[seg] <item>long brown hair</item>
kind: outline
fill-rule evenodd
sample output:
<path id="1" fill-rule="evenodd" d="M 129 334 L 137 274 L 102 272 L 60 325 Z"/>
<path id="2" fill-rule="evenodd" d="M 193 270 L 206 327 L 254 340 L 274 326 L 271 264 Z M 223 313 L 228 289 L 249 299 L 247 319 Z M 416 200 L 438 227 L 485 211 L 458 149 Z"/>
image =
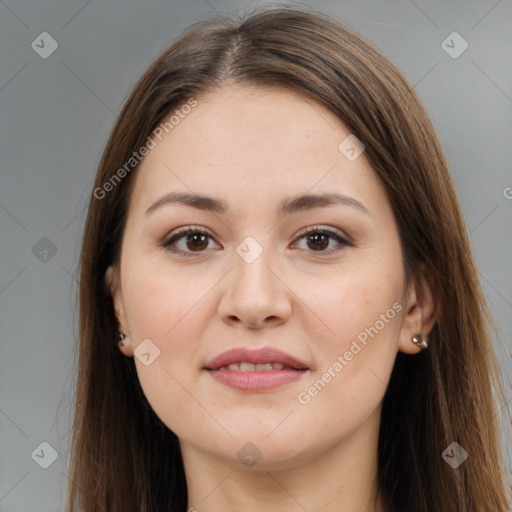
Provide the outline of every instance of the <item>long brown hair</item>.
<path id="1" fill-rule="evenodd" d="M 162 511 L 184 512 L 187 505 L 187 488 L 177 436 L 165 426 L 150 407 L 139 384 L 133 359 L 123 356 L 116 346 L 116 323 L 112 301 L 103 283 L 107 266 L 119 263 L 121 243 L 136 164 L 114 181 L 112 177 L 146 142 L 165 115 L 204 93 L 229 83 L 288 88 L 320 103 L 337 115 L 365 145 L 365 155 L 385 186 L 399 227 L 407 279 L 424 267 L 431 280 L 438 318 L 430 337 L 429 349 L 413 357 L 398 353 L 383 405 L 378 453 L 379 489 L 392 512 L 508 512 L 510 504 L 500 448 L 500 431 L 496 405 L 503 395 L 492 339 L 495 329 L 477 274 L 460 205 L 435 129 L 413 88 L 388 59 L 358 35 L 318 12 L 284 8 L 258 10 L 240 20 L 217 18 L 194 24 L 177 42 L 163 52 L 139 80 L 123 108 L 109 138 L 98 169 L 88 211 L 80 259 L 80 305 L 78 371 L 66 510 L 91 512 Z M 454 441 L 470 455 L 467 460 L 455 470 L 440 455 Z"/>

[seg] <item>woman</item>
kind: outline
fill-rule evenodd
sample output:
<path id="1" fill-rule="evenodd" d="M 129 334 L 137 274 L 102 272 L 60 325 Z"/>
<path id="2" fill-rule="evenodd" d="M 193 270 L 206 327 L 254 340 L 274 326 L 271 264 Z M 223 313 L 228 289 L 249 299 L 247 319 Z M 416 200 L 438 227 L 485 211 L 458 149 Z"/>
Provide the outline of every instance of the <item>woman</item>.
<path id="1" fill-rule="evenodd" d="M 501 391 L 491 337 L 492 321 L 479 283 L 459 202 L 436 133 L 415 92 L 393 65 L 359 36 L 320 14 L 291 9 L 263 10 L 241 21 L 212 20 L 195 25 L 157 59 L 138 82 L 113 128 L 97 173 L 84 234 L 81 258 L 79 367 L 67 510 L 93 511 L 278 510 L 394 512 L 503 512 L 509 510 L 493 393 Z"/>

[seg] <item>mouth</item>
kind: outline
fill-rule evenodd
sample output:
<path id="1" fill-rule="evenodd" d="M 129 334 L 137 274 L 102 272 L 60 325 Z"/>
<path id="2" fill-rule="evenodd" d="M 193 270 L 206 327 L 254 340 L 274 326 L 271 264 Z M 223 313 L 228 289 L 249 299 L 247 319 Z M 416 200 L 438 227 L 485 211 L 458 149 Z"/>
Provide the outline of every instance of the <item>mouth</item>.
<path id="1" fill-rule="evenodd" d="M 218 370 L 224 370 L 244 372 L 244 373 L 258 371 L 273 371 L 285 369 L 288 370 L 297 370 L 298 368 L 287 366 L 277 362 L 273 362 L 259 363 L 255 364 L 250 362 L 237 362 L 222 366 L 216 369 Z"/>
<path id="2" fill-rule="evenodd" d="M 300 379 L 309 369 L 306 364 L 286 353 L 270 347 L 250 350 L 244 347 L 240 347 L 222 353 L 207 364 L 204 368 L 216 381 L 226 386 L 239 390 L 249 392 L 259 392 L 274 389 Z"/>

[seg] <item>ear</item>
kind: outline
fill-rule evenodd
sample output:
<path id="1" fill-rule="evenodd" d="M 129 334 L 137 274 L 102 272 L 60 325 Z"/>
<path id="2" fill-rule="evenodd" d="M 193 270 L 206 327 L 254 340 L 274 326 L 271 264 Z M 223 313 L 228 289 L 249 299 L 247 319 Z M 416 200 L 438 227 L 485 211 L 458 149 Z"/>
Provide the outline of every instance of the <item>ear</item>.
<path id="1" fill-rule="evenodd" d="M 405 314 L 402 325 L 399 338 L 399 351 L 408 354 L 415 354 L 423 350 L 411 341 L 412 337 L 421 333 L 428 339 L 436 320 L 436 307 L 430 275 L 425 266 L 421 265 L 419 270 L 415 276 L 411 280 L 407 288 Z"/>
<path id="2" fill-rule="evenodd" d="M 133 349 L 128 324 L 126 320 L 126 314 L 120 283 L 120 278 L 118 268 L 111 265 L 107 269 L 104 276 L 104 282 L 108 293 L 112 298 L 118 330 L 127 337 L 123 340 L 124 346 L 119 345 L 119 349 L 127 356 L 133 356 Z"/>

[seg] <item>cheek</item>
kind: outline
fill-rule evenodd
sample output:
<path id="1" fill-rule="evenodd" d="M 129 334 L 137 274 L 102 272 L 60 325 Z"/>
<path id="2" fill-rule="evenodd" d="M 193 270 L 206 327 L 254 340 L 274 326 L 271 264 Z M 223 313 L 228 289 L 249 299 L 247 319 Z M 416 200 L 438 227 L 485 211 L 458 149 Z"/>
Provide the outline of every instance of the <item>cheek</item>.
<path id="1" fill-rule="evenodd" d="M 132 272 L 123 287 L 123 293 L 130 332 L 134 342 L 135 354 L 134 360 L 140 384 L 153 410 L 168 427 L 174 430 L 176 418 L 190 418 L 197 414 L 197 405 L 186 390 L 192 389 L 191 382 L 192 377 L 199 372 L 197 351 L 208 315 L 204 309 L 207 304 L 206 290 L 214 286 L 215 280 L 207 276 L 194 278 L 190 273 L 178 272 L 170 273 L 168 269 L 151 267 L 144 268 L 139 265 L 136 272 Z M 157 356 L 147 367 L 143 362 L 143 358 L 138 357 L 137 345 L 148 338 L 157 348 Z"/>
<path id="2" fill-rule="evenodd" d="M 295 280 L 295 291 L 299 297 L 304 297 L 304 307 L 300 322 L 309 317 L 313 323 L 309 324 L 303 323 L 302 327 L 310 334 L 314 332 L 318 335 L 313 338 L 315 352 L 324 365 L 339 354 L 350 349 L 351 341 L 358 340 L 363 344 L 373 339 L 380 341 L 373 344 L 373 351 L 378 352 L 385 350 L 392 352 L 396 350 L 401 317 L 399 313 L 402 308 L 402 273 L 399 265 L 387 266 L 373 262 L 367 264 L 361 260 L 358 264 L 335 270 L 321 278 L 305 277 Z"/>
<path id="3" fill-rule="evenodd" d="M 125 307 L 135 351 L 135 362 L 140 381 L 147 397 L 156 412 L 165 410 L 165 404 L 170 400 L 177 406 L 187 408 L 186 399 L 180 384 L 189 387 L 188 383 L 199 371 L 198 349 L 211 311 L 207 314 L 204 308 L 208 306 L 208 297 L 205 292 L 216 284 L 212 276 L 195 277 L 188 273 L 172 271 L 156 265 L 144 267 L 139 265 L 136 272 L 131 273 L 124 287 Z M 141 351 L 136 348 L 142 341 L 147 339 L 151 340 L 151 345 L 157 356 L 149 366 L 144 366 L 142 358 L 136 357 Z"/>
<path id="4" fill-rule="evenodd" d="M 315 369 L 309 380 L 304 382 L 296 400 L 315 418 L 327 410 L 333 423 L 347 427 L 351 424 L 355 427 L 373 412 L 383 397 L 396 356 L 403 312 L 402 295 L 402 276 L 400 264 L 380 265 L 375 263 L 367 265 L 362 263 L 357 268 L 353 267 L 345 272 L 335 274 L 324 287 L 324 293 L 317 291 L 310 293 L 308 303 L 312 310 L 318 311 L 321 321 L 329 327 L 329 334 L 314 339 Z M 305 284 L 311 290 L 319 290 Z"/>
<path id="5" fill-rule="evenodd" d="M 156 343 L 167 345 L 176 338 L 175 333 L 186 328 L 192 329 L 198 326 L 197 322 L 190 322 L 190 318 L 194 317 L 197 321 L 197 313 L 201 310 L 206 290 L 212 288 L 215 283 L 214 276 L 196 275 L 189 271 L 183 272 L 164 263 L 131 266 L 137 271 L 131 271 L 127 282 L 123 284 L 123 295 L 130 329 L 136 339 L 150 338 Z"/>

